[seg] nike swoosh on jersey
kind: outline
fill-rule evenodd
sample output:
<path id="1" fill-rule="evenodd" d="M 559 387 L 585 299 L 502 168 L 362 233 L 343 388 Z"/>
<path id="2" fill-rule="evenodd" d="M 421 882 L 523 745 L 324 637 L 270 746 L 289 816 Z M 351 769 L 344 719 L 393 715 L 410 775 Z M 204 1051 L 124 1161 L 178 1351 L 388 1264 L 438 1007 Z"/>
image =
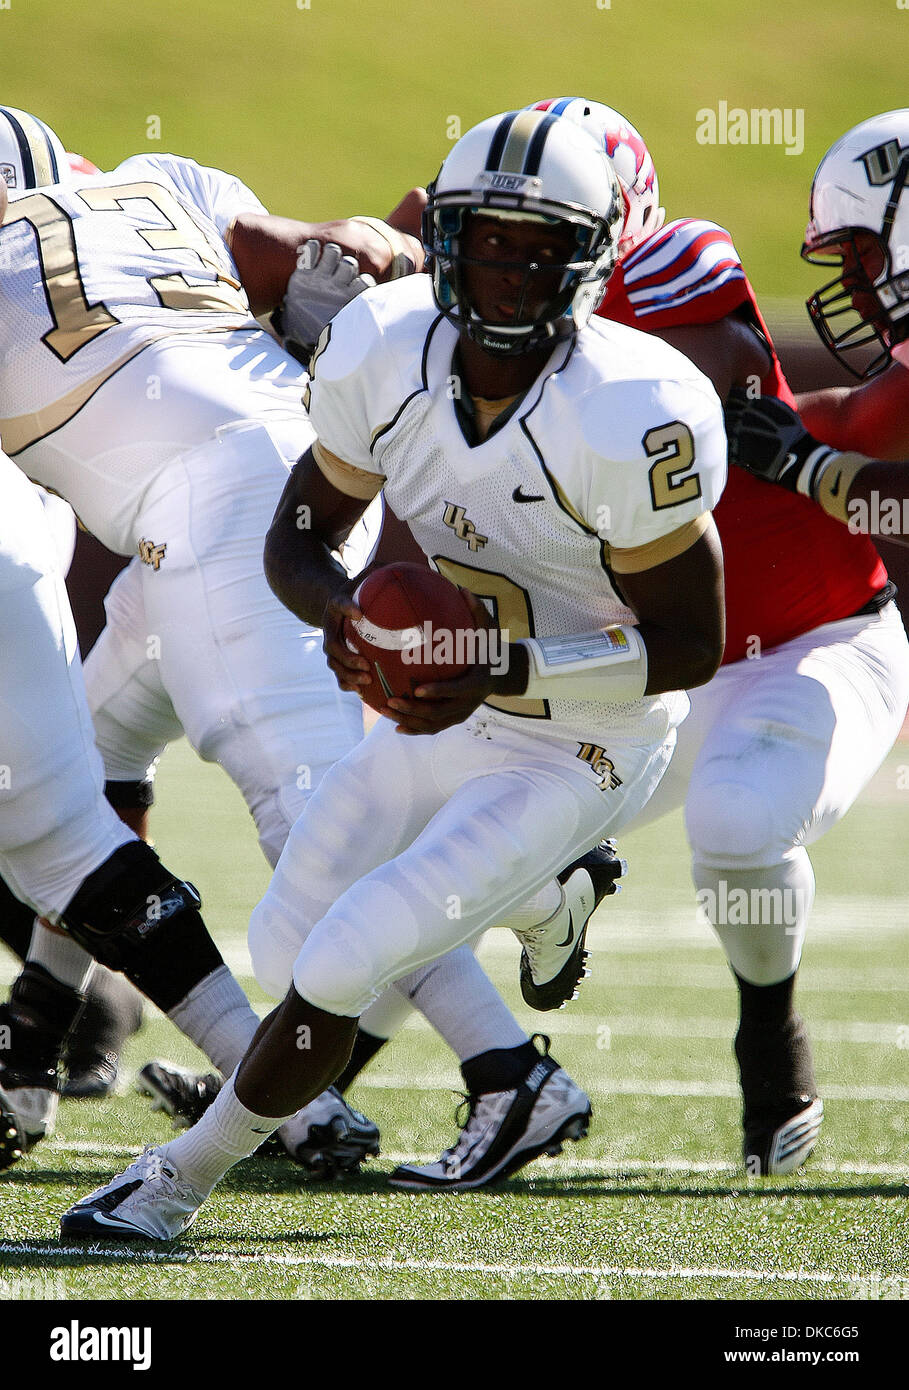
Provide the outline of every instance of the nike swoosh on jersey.
<path id="1" fill-rule="evenodd" d="M 530 503 L 545 500 L 544 495 L 536 495 L 524 494 L 520 485 L 513 490 L 512 498 L 515 502 L 522 503 Z"/>

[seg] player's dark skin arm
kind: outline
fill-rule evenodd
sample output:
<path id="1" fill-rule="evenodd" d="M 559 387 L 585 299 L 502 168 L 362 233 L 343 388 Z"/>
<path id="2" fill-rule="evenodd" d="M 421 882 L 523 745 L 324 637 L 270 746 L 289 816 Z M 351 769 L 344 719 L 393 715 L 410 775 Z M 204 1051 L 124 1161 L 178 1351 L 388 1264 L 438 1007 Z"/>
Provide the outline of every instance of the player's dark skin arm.
<path id="1" fill-rule="evenodd" d="M 851 450 L 871 455 L 882 460 L 903 460 L 909 457 L 909 370 L 895 361 L 885 372 L 856 387 L 838 387 L 803 393 L 796 398 L 797 409 L 806 429 L 818 439 L 840 450 Z"/>
<path id="2" fill-rule="evenodd" d="M 280 499 L 265 542 L 264 567 L 268 583 L 279 600 L 299 618 L 314 626 L 321 626 L 329 601 L 351 593 L 356 585 L 331 553 L 341 544 L 369 503 L 340 492 L 325 478 L 309 449 L 294 467 Z M 351 604 L 351 612 L 359 613 Z"/>
<path id="3" fill-rule="evenodd" d="M 283 493 L 265 543 L 264 564 L 266 579 L 281 602 L 304 621 L 323 628 L 323 643 L 328 662 L 343 689 L 357 691 L 369 682 L 367 661 L 347 648 L 341 634 L 344 617 L 357 619 L 363 616 L 350 596 L 359 581 L 350 578 L 330 553 L 341 543 L 365 509 L 365 502 L 342 493 L 327 480 L 309 450 L 296 464 Z M 486 673 L 485 693 L 514 694 L 526 680 L 526 654 L 519 649 L 513 668 L 498 675 Z M 478 625 L 488 626 L 488 613 L 480 601 L 462 590 L 467 597 Z M 448 718 L 442 727 L 465 718 L 470 709 L 458 719 Z M 472 699 L 471 710 L 481 702 L 485 694 Z"/>
<path id="4" fill-rule="evenodd" d="M 367 223 L 348 219 L 325 222 L 308 222 L 261 214 L 242 214 L 233 221 L 226 239 L 249 299 L 252 312 L 257 317 L 274 309 L 284 297 L 288 280 L 296 267 L 298 248 L 313 237 L 323 245 L 332 242 L 357 259 L 361 272 L 368 272 L 381 283 L 391 266 L 393 252 L 388 240 Z M 423 253 L 419 237 L 418 213 L 425 196 L 424 190 L 414 189 L 409 192 L 386 220 L 401 233 L 417 270 L 422 269 Z M 416 222 L 416 235 L 411 231 Z"/>
<path id="5" fill-rule="evenodd" d="M 733 386 L 747 387 L 750 381 L 760 380 L 772 366 L 770 354 L 755 330 L 741 318 L 733 314 L 711 324 L 696 324 L 654 330 L 653 336 L 658 336 L 683 353 L 710 379 L 722 402 Z"/>
<path id="6" fill-rule="evenodd" d="M 690 689 L 709 682 L 721 663 L 725 641 L 725 616 L 722 551 L 717 533 L 712 523 L 706 532 L 682 554 L 652 569 L 614 576 L 623 598 L 638 618 L 638 630 L 646 645 L 648 657 L 647 695 L 680 689 Z"/>

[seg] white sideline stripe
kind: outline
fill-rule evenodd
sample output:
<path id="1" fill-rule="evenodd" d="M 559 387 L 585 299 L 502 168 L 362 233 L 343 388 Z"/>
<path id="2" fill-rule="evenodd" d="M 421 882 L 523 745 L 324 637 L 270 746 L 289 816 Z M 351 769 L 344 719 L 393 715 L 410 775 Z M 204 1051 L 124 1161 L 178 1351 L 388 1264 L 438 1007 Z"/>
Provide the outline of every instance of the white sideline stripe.
<path id="1" fill-rule="evenodd" d="M 659 1171 L 741 1176 L 743 1181 L 745 1176 L 737 1165 L 723 1159 L 693 1160 L 670 1157 L 657 1159 L 627 1158 L 622 1160 L 571 1156 L 546 1160 L 547 1164 L 558 1165 L 559 1169 L 601 1172 L 605 1175 L 626 1173 L 630 1170 Z M 848 1163 L 837 1164 L 812 1160 L 810 1172 L 844 1176 L 877 1176 L 909 1179 L 909 1165 Z M 142 1152 L 142 1146 L 99 1144 L 88 1141 L 49 1140 L 42 1145 L 42 1152 L 63 1152 L 124 1158 L 133 1158 Z M 392 1164 L 432 1162 L 438 1157 L 437 1153 L 407 1153 L 381 1150 L 380 1158 Z"/>
<path id="2" fill-rule="evenodd" d="M 611 1277 L 662 1280 L 719 1279 L 733 1281 L 756 1280 L 762 1283 L 816 1283 L 853 1286 L 885 1282 L 882 1273 L 838 1273 L 830 1271 L 740 1269 L 708 1266 L 702 1267 L 671 1266 L 664 1268 L 612 1265 L 569 1265 L 528 1263 L 505 1263 L 333 1256 L 329 1255 L 278 1255 L 271 1253 L 244 1254 L 114 1250 L 99 1244 L 46 1246 L 31 1245 L 24 1242 L 1 1242 L 0 1255 L 68 1255 L 81 1258 L 101 1256 L 114 1262 L 177 1264 L 267 1264 L 285 1267 L 315 1267 L 410 1273 L 423 1272 L 485 1274 L 513 1276 L 530 1275 Z"/>
<path id="3" fill-rule="evenodd" d="M 682 1037 L 726 1041 L 730 1039 L 737 1023 L 732 1019 L 726 1020 L 713 1017 L 650 1015 L 636 1014 L 628 1015 L 592 1014 L 565 1010 L 546 1022 L 547 1031 L 552 1035 L 588 1036 L 595 1039 L 599 1028 L 607 1027 L 614 1035 L 636 1037 Z M 841 1043 L 849 1042 L 887 1045 L 909 1051 L 909 1022 L 819 1021 L 811 1020 L 809 1027 L 812 1040 Z"/>
<path id="4" fill-rule="evenodd" d="M 738 1098 L 740 1093 L 738 1083 L 720 1081 L 651 1080 L 638 1077 L 585 1081 L 585 1088 L 594 1094 L 609 1095 L 630 1095 L 664 1097 L 683 1097 Z M 454 1073 L 419 1077 L 402 1074 L 371 1074 L 367 1072 L 356 1077 L 356 1086 L 366 1089 L 412 1091 L 448 1090 L 461 1093 L 464 1082 Z M 822 1087 L 823 1099 L 836 1100 L 902 1103 L 909 1101 L 909 1087 L 883 1086 L 847 1086 L 830 1083 Z"/>

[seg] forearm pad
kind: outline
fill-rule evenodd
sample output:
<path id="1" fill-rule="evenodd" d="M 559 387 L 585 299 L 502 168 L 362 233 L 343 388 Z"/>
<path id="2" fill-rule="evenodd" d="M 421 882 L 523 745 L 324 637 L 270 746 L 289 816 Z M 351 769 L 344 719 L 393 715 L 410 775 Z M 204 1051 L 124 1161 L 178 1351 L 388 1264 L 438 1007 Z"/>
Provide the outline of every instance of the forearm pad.
<path id="1" fill-rule="evenodd" d="M 646 690 L 648 665 L 645 644 L 634 626 L 617 626 L 603 629 L 593 633 L 522 639 L 520 644 L 528 650 L 529 674 L 527 686 L 520 698 L 564 699 L 618 703 L 628 703 L 642 699 Z"/>

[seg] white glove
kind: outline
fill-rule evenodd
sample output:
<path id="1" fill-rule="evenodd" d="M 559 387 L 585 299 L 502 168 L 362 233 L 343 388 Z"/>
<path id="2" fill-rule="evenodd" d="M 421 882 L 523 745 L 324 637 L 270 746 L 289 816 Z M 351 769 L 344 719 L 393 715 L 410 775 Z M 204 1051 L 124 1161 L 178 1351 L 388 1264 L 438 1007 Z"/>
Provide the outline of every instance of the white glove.
<path id="1" fill-rule="evenodd" d="M 308 358 L 325 326 L 343 306 L 367 288 L 375 285 L 375 279 L 369 273 L 360 273 L 356 258 L 342 254 L 342 248 L 335 243 L 322 244 L 316 239 L 311 239 L 298 249 L 297 267 L 289 279 L 282 309 L 282 333 L 287 345 L 302 349 Z"/>

